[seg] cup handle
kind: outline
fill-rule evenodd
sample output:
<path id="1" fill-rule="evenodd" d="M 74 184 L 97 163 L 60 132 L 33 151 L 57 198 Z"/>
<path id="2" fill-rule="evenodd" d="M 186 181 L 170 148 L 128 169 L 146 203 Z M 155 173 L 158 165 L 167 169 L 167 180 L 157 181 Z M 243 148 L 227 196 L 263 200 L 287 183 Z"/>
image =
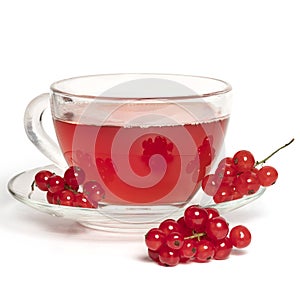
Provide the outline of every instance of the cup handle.
<path id="1" fill-rule="evenodd" d="M 26 133 L 31 142 L 48 158 L 52 161 L 59 167 L 65 169 L 67 165 L 65 160 L 58 145 L 54 142 L 46 132 L 43 127 L 42 120 L 43 122 L 43 115 L 46 109 L 50 107 L 50 103 L 49 98 L 50 97 L 49 93 L 45 93 L 38 96 L 31 101 L 28 105 L 25 111 L 24 118 L 24 125 Z"/>

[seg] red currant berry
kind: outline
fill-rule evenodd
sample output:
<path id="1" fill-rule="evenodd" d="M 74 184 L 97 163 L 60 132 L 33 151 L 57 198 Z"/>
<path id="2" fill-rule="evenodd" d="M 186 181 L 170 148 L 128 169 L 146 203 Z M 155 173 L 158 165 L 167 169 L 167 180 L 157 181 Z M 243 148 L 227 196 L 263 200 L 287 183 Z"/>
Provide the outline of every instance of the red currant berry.
<path id="1" fill-rule="evenodd" d="M 201 184 L 203 190 L 206 194 L 210 196 L 214 196 L 216 193 L 219 187 L 219 184 L 216 176 L 214 175 L 216 174 L 209 174 L 204 177 Z"/>
<path id="2" fill-rule="evenodd" d="M 67 206 L 73 206 L 73 203 L 75 199 L 75 196 L 73 192 L 69 190 L 63 190 L 58 193 L 58 198 L 56 200 L 57 204 Z"/>
<path id="3" fill-rule="evenodd" d="M 238 225 L 238 226 L 233 227 L 230 232 L 229 235 L 230 240 L 234 247 L 239 248 L 244 248 L 248 246 L 250 244 L 251 240 L 251 235 L 250 231 L 246 227 L 242 225 Z"/>
<path id="4" fill-rule="evenodd" d="M 77 207 L 88 208 L 97 208 L 94 204 L 90 202 L 86 196 L 82 193 L 79 193 L 75 194 L 75 199 L 73 205 L 73 206 Z"/>
<path id="5" fill-rule="evenodd" d="M 172 232 L 180 232 L 180 226 L 175 220 L 171 219 L 166 219 L 160 223 L 159 228 L 160 229 L 167 235 L 168 235 Z"/>
<path id="6" fill-rule="evenodd" d="M 192 260 L 192 258 L 190 258 L 182 256 L 179 254 L 180 256 L 180 263 L 186 263 Z"/>
<path id="7" fill-rule="evenodd" d="M 220 162 L 218 167 L 215 172 L 215 176 L 216 176 L 219 182 L 230 184 L 233 182 L 236 177 L 237 173 L 237 169 L 236 168 L 233 164 L 233 162 L 230 165 L 228 162 L 229 158 L 225 158 L 227 159 L 223 160 Z M 232 158 L 230 161 L 233 161 Z"/>
<path id="8" fill-rule="evenodd" d="M 276 169 L 273 167 L 269 166 L 265 166 L 258 170 L 257 175 L 259 181 L 261 185 L 265 187 L 273 185 L 276 181 L 278 177 L 278 173 Z"/>
<path id="9" fill-rule="evenodd" d="M 85 178 L 85 175 L 84 170 L 77 166 L 71 166 L 65 171 L 64 175 L 64 179 L 67 185 L 70 187 L 75 190 L 78 190 L 79 185 L 80 185 L 84 182 Z"/>
<path id="10" fill-rule="evenodd" d="M 225 166 L 229 166 L 233 165 L 233 158 L 231 157 L 226 157 L 221 160 L 220 161 L 218 165 L 218 168 Z"/>
<path id="11" fill-rule="evenodd" d="M 49 178 L 54 174 L 52 172 L 45 170 L 40 170 L 35 176 L 35 183 L 38 188 L 43 191 L 48 191 L 48 182 Z"/>
<path id="12" fill-rule="evenodd" d="M 152 228 L 146 233 L 145 238 L 145 242 L 148 249 L 155 251 L 159 250 L 160 247 L 164 244 L 166 236 L 164 232 L 158 228 Z"/>
<path id="13" fill-rule="evenodd" d="M 206 167 L 205 167 L 202 165 L 200 165 L 200 167 L 195 169 L 192 176 L 192 181 L 195 183 L 200 183 L 205 176 L 207 171 L 206 172 Z"/>
<path id="14" fill-rule="evenodd" d="M 90 180 L 92 181 L 86 181 L 83 185 L 83 193 L 85 193 L 87 195 L 95 191 L 102 191 L 100 192 L 104 193 L 104 191 L 100 183 L 94 180 Z"/>
<path id="15" fill-rule="evenodd" d="M 168 236 L 167 234 L 166 241 L 165 239 L 166 244 L 169 248 L 173 250 L 177 250 L 181 249 L 184 243 L 184 237 L 181 233 L 177 232 L 171 232 Z"/>
<path id="16" fill-rule="evenodd" d="M 198 231 L 202 230 L 205 226 L 205 224 L 208 219 L 208 213 L 205 208 L 203 208 L 198 205 L 191 205 L 185 209 L 184 216 L 184 220 L 185 222 L 188 227 L 197 231 Z"/>
<path id="17" fill-rule="evenodd" d="M 160 263 L 159 260 L 159 253 L 156 251 L 154 251 L 150 249 L 148 249 L 148 256 L 154 261 L 158 263 Z"/>
<path id="18" fill-rule="evenodd" d="M 255 193 L 259 190 L 260 186 L 260 183 L 258 179 L 256 174 L 251 171 L 247 171 L 238 176 L 234 183 L 238 192 L 239 192 L 243 195 L 250 195 Z"/>
<path id="19" fill-rule="evenodd" d="M 214 202 L 217 203 L 221 203 L 223 202 L 232 200 L 232 188 L 229 184 L 225 183 L 222 183 L 216 193 L 213 197 Z"/>
<path id="20" fill-rule="evenodd" d="M 180 228 L 179 232 L 183 234 L 185 237 L 188 236 L 192 236 L 193 234 L 193 230 L 187 226 L 184 220 L 184 217 L 183 216 L 181 217 L 177 220 L 178 225 L 179 223 Z"/>
<path id="21" fill-rule="evenodd" d="M 94 202 L 92 203 L 97 203 L 101 201 L 105 198 L 105 194 L 104 190 L 101 185 L 101 184 L 96 181 L 88 181 L 84 183 L 83 188 L 83 193 L 88 197 L 89 201 Z"/>
<path id="22" fill-rule="evenodd" d="M 212 218 L 220 216 L 219 215 L 219 213 L 217 209 L 210 207 L 206 207 L 208 208 L 205 208 L 208 214 L 208 220 L 212 219 Z"/>
<path id="23" fill-rule="evenodd" d="M 228 258 L 232 250 L 233 245 L 232 244 L 231 240 L 227 237 L 223 238 L 225 239 L 214 241 L 215 250 L 214 259 L 218 260 L 222 260 Z"/>
<path id="24" fill-rule="evenodd" d="M 52 193 L 48 191 L 46 194 L 46 196 L 48 203 L 52 204 L 56 204 L 58 203 L 59 193 Z"/>
<path id="25" fill-rule="evenodd" d="M 182 257 L 191 259 L 190 258 L 194 257 L 194 256 L 196 252 L 196 247 L 195 243 L 193 239 L 185 239 L 183 245 L 180 250 L 180 257 L 182 258 L 184 258 Z"/>
<path id="26" fill-rule="evenodd" d="M 98 191 L 94 191 L 88 195 L 86 195 L 86 196 L 90 202 L 94 204 L 96 206 L 98 206 L 98 203 L 104 199 L 105 197 L 105 196 L 102 192 Z"/>
<path id="27" fill-rule="evenodd" d="M 195 259 L 196 262 L 206 262 L 213 258 L 215 253 L 215 248 L 214 244 L 210 241 L 205 239 L 201 239 L 201 240 L 197 242 L 197 246 L 196 250 Z"/>
<path id="28" fill-rule="evenodd" d="M 149 163 L 151 156 L 155 154 L 159 154 L 163 156 L 166 160 L 167 161 L 172 161 L 173 157 L 172 153 L 173 147 L 173 143 L 169 143 L 165 137 L 163 136 L 159 136 L 159 135 L 155 137 L 154 142 L 152 138 L 148 138 L 148 139 L 143 141 L 142 146 L 144 148 L 142 156 L 142 159 L 147 163 Z"/>
<path id="29" fill-rule="evenodd" d="M 244 150 L 239 150 L 233 157 L 233 163 L 239 172 L 243 172 L 252 169 L 255 163 L 255 160 L 253 155 L 250 151 Z"/>
<path id="30" fill-rule="evenodd" d="M 220 217 L 215 217 L 207 221 L 206 226 L 206 233 L 209 238 L 213 240 L 217 240 L 224 239 L 227 235 L 229 231 L 229 227 L 226 221 L 223 217 L 219 216 Z"/>
<path id="31" fill-rule="evenodd" d="M 206 136 L 202 143 L 198 148 L 198 154 L 199 160 L 201 165 L 205 166 L 209 166 L 212 162 L 213 159 L 215 155 L 215 149 L 212 147 L 213 143 L 213 138 L 212 136 L 208 136 L 207 138 Z"/>
<path id="32" fill-rule="evenodd" d="M 243 196 L 243 194 L 238 191 L 235 185 L 232 185 L 232 195 L 231 193 L 232 200 L 237 200 L 242 198 Z"/>
<path id="33" fill-rule="evenodd" d="M 48 180 L 48 190 L 53 193 L 57 193 L 63 190 L 64 190 L 65 185 L 65 181 L 64 180 L 61 176 L 57 175 L 52 175 Z"/>
<path id="34" fill-rule="evenodd" d="M 161 264 L 168 266 L 175 266 L 180 263 L 180 258 L 179 251 L 177 250 L 173 250 L 168 247 L 165 245 L 161 247 L 159 251 L 159 260 Z"/>

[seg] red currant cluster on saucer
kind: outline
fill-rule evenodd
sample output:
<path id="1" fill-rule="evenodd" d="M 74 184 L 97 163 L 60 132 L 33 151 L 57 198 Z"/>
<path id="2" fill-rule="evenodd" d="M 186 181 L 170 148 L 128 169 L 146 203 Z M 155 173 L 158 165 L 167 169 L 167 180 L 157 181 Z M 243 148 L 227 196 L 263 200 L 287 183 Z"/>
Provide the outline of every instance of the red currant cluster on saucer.
<path id="1" fill-rule="evenodd" d="M 190 205 L 184 212 L 184 216 L 180 217 L 177 221 L 173 219 L 167 219 L 161 222 L 158 227 L 150 229 L 145 236 L 145 242 L 148 249 L 148 254 L 151 259 L 161 265 L 166 266 L 174 266 L 180 263 L 192 262 L 207 262 L 212 259 L 221 260 L 228 258 L 233 248 L 245 248 L 251 243 L 251 233 L 245 226 L 241 225 L 235 226 L 230 230 L 227 222 L 219 213 L 215 208 L 205 208 L 198 205 Z"/>
<path id="2" fill-rule="evenodd" d="M 34 183 L 40 190 L 47 192 L 46 196 L 47 200 L 51 204 L 56 204 L 60 205 L 77 207 L 88 208 L 98 208 L 98 202 L 104 198 L 104 190 L 98 182 L 94 181 L 85 181 L 85 175 L 84 170 L 77 166 L 70 166 L 65 172 L 63 177 L 55 174 L 50 171 L 46 170 L 42 170 L 38 172 L 35 176 Z M 82 184 L 82 192 L 78 190 Z"/>
<path id="3" fill-rule="evenodd" d="M 255 194 L 261 186 L 266 187 L 273 185 L 276 181 L 278 177 L 278 171 L 273 167 L 264 165 L 268 159 L 282 149 L 290 145 L 295 139 L 291 139 L 288 143 L 280 147 L 264 159 L 260 161 L 255 161 L 253 154 L 249 151 L 245 150 L 241 150 L 235 153 L 233 157 L 224 157 L 219 163 L 215 172 L 204 177 L 201 183 L 203 191 L 208 195 L 213 197 L 214 203 L 220 203 L 233 200 L 236 200 L 248 195 Z"/>
<path id="4" fill-rule="evenodd" d="M 265 166 L 258 168 L 261 162 L 256 162 L 252 153 L 246 150 L 240 150 L 231 157 L 224 157 L 219 163 L 215 173 L 205 176 L 202 182 L 202 189 L 207 195 L 212 196 L 215 203 L 219 203 L 227 201 L 239 199 L 246 195 L 250 195 L 256 193 L 261 186 L 267 187 L 275 183 L 278 177 L 278 172 L 273 166 Z"/>

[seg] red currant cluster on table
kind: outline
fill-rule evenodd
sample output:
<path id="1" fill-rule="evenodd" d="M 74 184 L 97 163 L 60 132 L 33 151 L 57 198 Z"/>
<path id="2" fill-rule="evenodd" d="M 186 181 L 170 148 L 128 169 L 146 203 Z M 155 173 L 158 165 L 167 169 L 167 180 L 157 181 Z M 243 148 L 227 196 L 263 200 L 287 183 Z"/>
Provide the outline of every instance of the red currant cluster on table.
<path id="1" fill-rule="evenodd" d="M 261 186 L 266 187 L 273 185 L 276 181 L 278 177 L 278 172 L 273 166 L 261 166 L 267 159 L 260 162 L 256 162 L 252 153 L 246 150 L 240 150 L 231 157 L 224 157 L 219 163 L 215 173 L 205 176 L 202 182 L 202 189 L 207 195 L 212 196 L 215 203 L 222 203 L 222 202 L 240 199 L 244 196 L 254 194 L 258 191 Z"/>
<path id="2" fill-rule="evenodd" d="M 167 219 L 161 222 L 158 227 L 150 229 L 145 236 L 145 242 L 148 249 L 148 254 L 151 259 L 161 265 L 166 266 L 174 266 L 180 263 L 195 262 L 207 262 L 212 259 L 221 260 L 228 258 L 233 248 L 245 248 L 251 243 L 251 233 L 245 226 L 241 225 L 235 226 L 230 230 L 227 222 L 224 218 L 220 216 L 218 211 L 214 208 L 204 208 L 198 205 L 191 205 L 184 211 L 184 215 L 177 220 L 171 219 Z"/>
<path id="3" fill-rule="evenodd" d="M 47 200 L 50 204 L 54 204 L 68 206 L 87 208 L 97 208 L 99 201 L 103 200 L 105 195 L 103 189 L 99 183 L 95 181 L 85 181 L 85 174 L 83 170 L 79 167 L 75 166 L 70 166 L 65 172 L 63 177 L 55 174 L 50 171 L 46 170 L 42 170 L 38 172 L 35 176 L 34 183 L 40 190 L 47 192 L 46 196 Z M 82 185 L 82 191 L 79 190 Z"/>

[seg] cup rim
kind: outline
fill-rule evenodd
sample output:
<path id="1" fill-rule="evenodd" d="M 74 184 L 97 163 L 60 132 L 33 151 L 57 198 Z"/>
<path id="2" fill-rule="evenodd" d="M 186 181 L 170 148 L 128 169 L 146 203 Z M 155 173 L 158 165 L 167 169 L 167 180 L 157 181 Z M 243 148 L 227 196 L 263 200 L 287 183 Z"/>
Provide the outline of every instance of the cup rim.
<path id="1" fill-rule="evenodd" d="M 162 99 L 181 101 L 179 100 L 196 99 L 207 98 L 216 96 L 228 93 L 232 91 L 232 86 L 226 81 L 212 77 L 207 76 L 189 75 L 184 74 L 164 73 L 109 73 L 105 74 L 101 74 L 87 75 L 71 77 L 53 82 L 50 86 L 50 90 L 55 94 L 59 94 L 65 96 L 80 98 L 84 99 L 99 100 L 117 100 L 121 101 L 144 100 L 164 100 Z M 116 76 L 155 76 L 163 78 L 165 76 L 170 76 L 176 78 L 184 78 L 199 79 L 204 80 L 213 81 L 224 87 L 222 88 L 217 88 L 211 92 L 202 93 L 198 93 L 191 95 L 168 96 L 154 97 L 121 97 L 92 95 L 78 93 L 70 92 L 59 87 L 61 85 L 65 83 L 77 80 L 84 79 L 99 77 L 99 78 L 110 77 Z"/>

